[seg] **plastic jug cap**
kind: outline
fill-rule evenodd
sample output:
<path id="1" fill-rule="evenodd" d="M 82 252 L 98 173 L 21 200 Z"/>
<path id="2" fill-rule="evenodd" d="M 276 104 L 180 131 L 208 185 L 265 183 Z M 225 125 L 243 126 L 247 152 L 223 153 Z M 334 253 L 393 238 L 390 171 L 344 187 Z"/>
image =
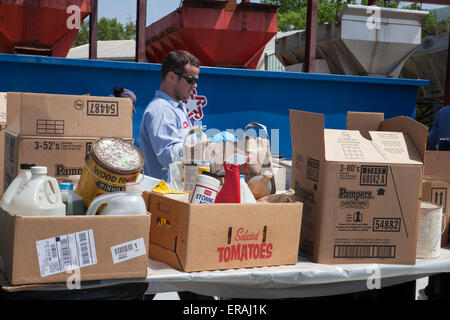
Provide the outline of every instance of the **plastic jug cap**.
<path id="1" fill-rule="evenodd" d="M 47 167 L 41 166 L 33 166 L 31 169 L 31 173 L 34 174 L 47 174 Z"/>
<path id="2" fill-rule="evenodd" d="M 32 169 L 30 168 L 35 166 L 35 163 L 22 163 L 20 164 L 20 168 L 21 170 Z"/>
<path id="3" fill-rule="evenodd" d="M 71 183 L 61 183 L 60 186 L 60 190 L 73 190 L 73 184 Z"/>

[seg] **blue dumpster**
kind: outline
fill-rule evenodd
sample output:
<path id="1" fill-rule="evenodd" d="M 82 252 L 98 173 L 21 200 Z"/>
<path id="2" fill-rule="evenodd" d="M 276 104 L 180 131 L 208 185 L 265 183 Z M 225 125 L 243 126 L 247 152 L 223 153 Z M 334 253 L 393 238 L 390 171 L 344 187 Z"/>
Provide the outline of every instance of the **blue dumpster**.
<path id="1" fill-rule="evenodd" d="M 279 153 L 288 158 L 291 156 L 291 143 L 289 121 L 289 109 L 295 109 L 323 113 L 325 117 L 325 128 L 344 129 L 347 111 L 384 112 L 386 118 L 401 115 L 414 117 L 418 87 L 428 85 L 428 80 L 398 79 L 354 76 L 281 72 L 202 67 L 197 92 L 198 96 L 206 98 L 207 103 L 203 109 L 203 117 L 200 121 L 206 130 L 242 130 L 247 123 L 255 121 L 266 125 L 272 142 L 272 153 Z M 114 86 L 122 86 L 133 91 L 137 95 L 136 112 L 133 120 L 135 141 L 139 147 L 139 129 L 141 117 L 147 105 L 160 85 L 160 64 L 67 59 L 63 58 L 0 54 L 0 91 L 14 91 L 43 93 L 70 94 L 111 95 Z"/>

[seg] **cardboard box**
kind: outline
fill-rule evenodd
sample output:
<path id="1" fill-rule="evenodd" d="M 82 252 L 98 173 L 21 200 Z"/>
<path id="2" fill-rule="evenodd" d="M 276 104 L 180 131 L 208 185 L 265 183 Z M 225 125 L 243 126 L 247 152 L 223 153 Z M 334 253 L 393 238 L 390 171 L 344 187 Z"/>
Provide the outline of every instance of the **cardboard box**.
<path id="1" fill-rule="evenodd" d="M 7 122 L 6 117 L 6 94 L 4 93 L 0 93 L 0 150 L 4 150 L 5 145 L 5 141 L 6 123 Z M 3 170 L 0 170 L 0 195 L 4 194 L 3 193 L 3 191 L 4 177 Z M 4 152 L 0 152 L 0 168 L 3 168 L 4 164 L 4 161 L 5 157 Z"/>
<path id="2" fill-rule="evenodd" d="M 191 204 L 164 197 L 156 193 L 147 193 L 149 197 L 148 209 L 151 213 L 151 220 L 149 254 L 151 258 L 164 262 L 179 270 L 187 272 L 235 268 L 295 264 L 298 260 L 298 245 L 302 212 L 302 203 L 220 204 Z"/>
<path id="3" fill-rule="evenodd" d="M 95 137 L 110 136 L 128 138 L 132 137 L 132 123 L 133 109 L 131 100 L 127 98 L 105 97 L 74 95 L 66 95 L 8 92 L 6 96 L 7 104 L 7 115 L 8 131 L 14 134 L 23 136 L 84 137 Z"/>
<path id="4" fill-rule="evenodd" d="M 423 180 L 422 197 L 422 201 L 431 202 L 440 205 L 442 208 L 444 219 L 445 226 L 443 229 L 441 239 L 441 247 L 447 246 L 448 242 L 449 218 L 448 208 L 448 204 L 450 200 L 449 183 L 444 181 L 434 180 Z"/>
<path id="5" fill-rule="evenodd" d="M 5 146 L 4 181 L 4 189 L 6 189 L 19 172 L 21 163 L 34 163 L 39 166 L 43 166 L 47 167 L 47 175 L 54 177 L 60 182 L 67 180 L 70 175 L 81 175 L 82 169 L 84 165 L 85 156 L 90 151 L 90 145 L 98 138 L 74 138 L 34 137 L 20 137 L 7 132 L 5 139 Z"/>
<path id="6" fill-rule="evenodd" d="M 7 131 L 5 138 L 5 145 L 4 180 L 4 189 L 6 189 L 13 180 L 19 173 L 21 163 L 34 163 L 39 166 L 43 166 L 47 167 L 47 175 L 54 177 L 60 182 L 67 181 L 68 177 L 72 175 L 81 175 L 85 160 L 85 155 L 89 152 L 91 144 L 99 138 L 79 137 L 63 137 L 59 138 L 51 137 L 42 137 L 38 136 L 30 137 L 17 136 Z M 133 142 L 133 139 L 129 138 L 125 141 Z"/>
<path id="7" fill-rule="evenodd" d="M 433 179 L 438 179 L 444 181 L 450 181 L 450 151 L 434 151 L 428 150 L 425 152 L 424 165 L 424 174 L 425 178 L 431 177 Z"/>
<path id="8" fill-rule="evenodd" d="M 19 172 L 21 163 L 34 163 L 39 166 L 43 166 L 47 167 L 47 175 L 54 177 L 60 182 L 67 181 L 68 177 L 72 175 L 80 175 L 85 162 L 85 155 L 89 152 L 91 144 L 98 138 L 78 137 L 63 137 L 59 138 L 49 137 L 24 137 L 15 135 L 7 132 L 5 138 L 5 149 L 4 178 L 4 189 L 6 189 Z M 132 142 L 134 139 L 123 139 Z"/>
<path id="9" fill-rule="evenodd" d="M 409 117 L 398 117 L 383 121 L 383 114 L 363 113 L 348 113 L 347 122 L 347 130 L 324 129 L 324 118 L 321 114 L 290 110 L 290 119 L 293 154 L 291 178 L 291 187 L 304 204 L 300 246 L 305 255 L 315 262 L 329 264 L 371 263 L 414 264 L 416 259 L 416 249 L 422 180 L 423 160 L 427 136 L 427 128 Z"/>
<path id="10" fill-rule="evenodd" d="M 443 193 L 443 199 L 447 199 L 443 205 L 443 212 L 446 217 L 446 228 L 441 239 L 442 246 L 448 245 L 448 234 L 450 219 L 450 213 L 448 209 L 450 198 L 449 190 L 448 186 L 450 185 L 450 151 L 434 151 L 428 150 L 425 152 L 424 167 L 424 179 L 433 183 L 433 188 L 437 188 L 435 189 L 423 194 L 423 200 L 427 202 L 429 198 L 428 194 L 433 195 L 432 191 L 439 193 L 437 198 L 433 196 L 430 201 L 440 204 L 441 192 Z M 444 187 L 446 183 L 448 187 Z M 425 183 L 424 188 L 425 190 Z"/>
<path id="11" fill-rule="evenodd" d="M 92 280 L 128 278 L 145 278 L 147 274 L 149 228 L 150 219 L 148 215 L 98 216 L 65 216 L 61 217 L 41 216 L 27 216 L 13 215 L 0 208 L 0 255 L 3 261 L 3 267 L 2 272 L 11 285 L 64 282 L 75 280 L 85 281 Z"/>

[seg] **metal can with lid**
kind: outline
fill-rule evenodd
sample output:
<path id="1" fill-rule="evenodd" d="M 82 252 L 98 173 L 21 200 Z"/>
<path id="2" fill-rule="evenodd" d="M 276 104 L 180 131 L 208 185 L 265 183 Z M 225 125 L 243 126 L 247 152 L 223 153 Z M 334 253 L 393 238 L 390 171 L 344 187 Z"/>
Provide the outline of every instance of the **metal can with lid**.
<path id="1" fill-rule="evenodd" d="M 83 198 L 85 207 L 88 208 L 92 200 L 99 195 L 103 193 L 124 191 L 128 182 L 136 182 L 139 175 L 142 171 L 144 163 L 144 158 L 142 153 L 135 145 L 128 141 L 121 138 L 113 137 L 102 137 L 93 142 L 90 150 L 85 159 L 85 163 L 77 187 L 76 192 Z"/>

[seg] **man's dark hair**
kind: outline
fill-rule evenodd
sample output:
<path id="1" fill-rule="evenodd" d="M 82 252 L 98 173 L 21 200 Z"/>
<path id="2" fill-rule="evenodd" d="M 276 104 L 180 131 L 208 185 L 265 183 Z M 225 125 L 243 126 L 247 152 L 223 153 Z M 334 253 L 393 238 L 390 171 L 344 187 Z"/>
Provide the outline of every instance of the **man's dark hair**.
<path id="1" fill-rule="evenodd" d="M 162 63 L 161 70 L 161 78 L 164 79 L 169 71 L 178 72 L 176 73 L 184 74 L 186 65 L 189 64 L 194 67 L 200 68 L 200 62 L 195 56 L 188 52 L 184 50 L 176 50 L 168 53 L 165 57 Z"/>

